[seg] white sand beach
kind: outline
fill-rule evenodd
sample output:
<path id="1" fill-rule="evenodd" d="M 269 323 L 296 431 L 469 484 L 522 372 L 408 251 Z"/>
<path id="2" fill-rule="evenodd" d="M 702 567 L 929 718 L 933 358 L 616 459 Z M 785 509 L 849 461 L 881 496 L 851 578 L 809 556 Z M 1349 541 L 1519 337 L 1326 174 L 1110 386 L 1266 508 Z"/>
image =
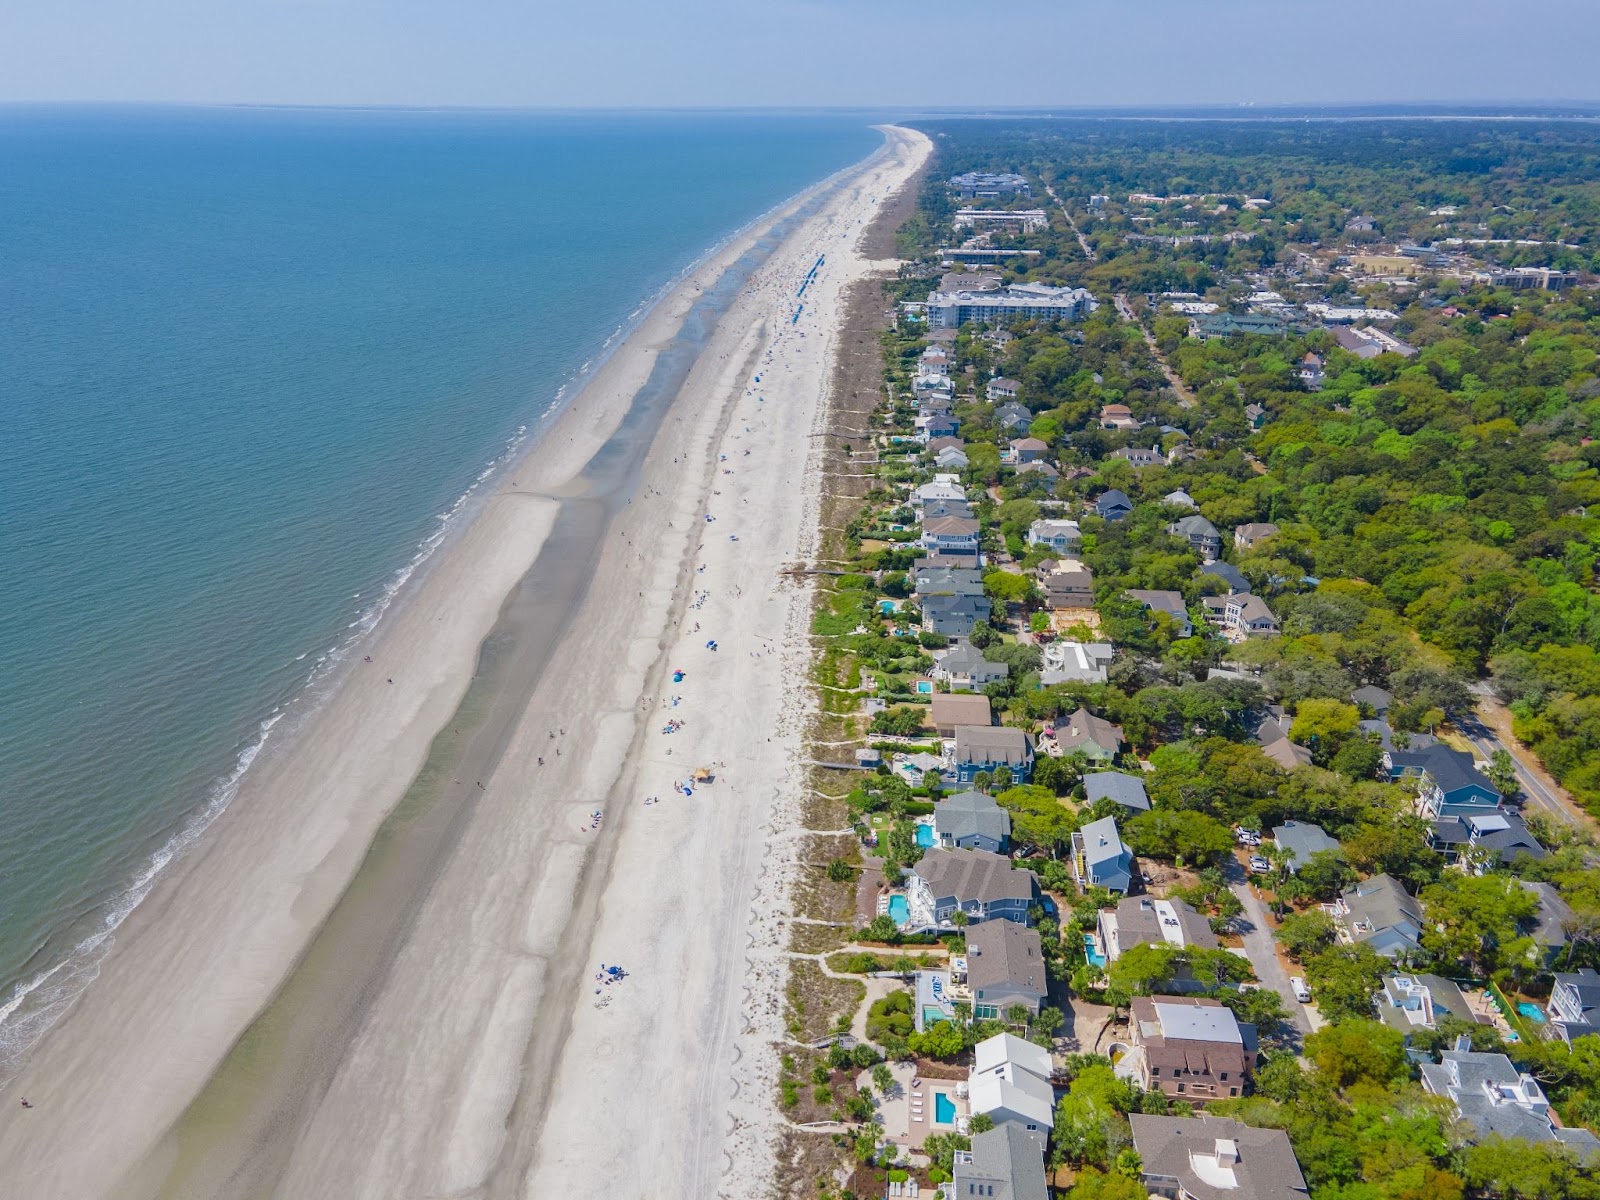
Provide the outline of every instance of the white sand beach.
<path id="1" fill-rule="evenodd" d="M 439 786 L 476 790 L 414 895 L 415 910 L 356 981 L 361 1002 L 334 1032 L 338 1056 L 299 1074 L 292 1037 L 252 1033 L 260 1075 L 234 1072 L 229 1088 L 277 1092 L 270 1125 L 244 1133 L 211 1079 L 341 903 L 378 833 L 463 701 L 483 644 L 601 450 L 698 297 L 766 231 L 752 228 L 702 265 L 647 317 L 461 535 L 429 564 L 322 710 L 257 763 L 230 809 L 125 924 L 97 979 L 0 1094 L 0 1195 L 86 1199 L 105 1196 L 476 1197 L 588 1194 L 696 1198 L 750 1192 L 770 1171 L 783 961 L 778 949 L 798 807 L 800 731 L 806 707 L 808 593 L 779 570 L 804 554 L 817 522 L 816 458 L 843 290 L 869 268 L 856 244 L 880 205 L 912 176 L 931 148 L 920 133 L 889 127 L 884 149 L 828 186 L 732 302 L 669 408 L 629 503 L 605 526 L 597 566 L 507 738 L 481 751 L 485 772 Z M 673 786 L 713 763 L 717 780 L 685 797 Z M 593 979 L 601 963 L 624 965 L 629 978 L 602 988 Z M 796 322 L 794 291 L 823 254 Z"/>

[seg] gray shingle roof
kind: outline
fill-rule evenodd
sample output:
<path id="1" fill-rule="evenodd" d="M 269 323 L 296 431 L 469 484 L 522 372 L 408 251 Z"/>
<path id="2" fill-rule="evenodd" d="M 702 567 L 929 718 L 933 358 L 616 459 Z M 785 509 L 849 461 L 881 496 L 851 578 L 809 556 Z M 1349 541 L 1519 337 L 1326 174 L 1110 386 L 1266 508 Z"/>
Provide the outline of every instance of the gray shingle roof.
<path id="1" fill-rule="evenodd" d="M 1467 752 L 1456 750 L 1444 744 L 1436 744 L 1421 750 L 1395 751 L 1390 758 L 1396 767 L 1411 767 L 1426 770 L 1443 792 L 1447 794 L 1466 787 L 1476 786 L 1491 792 L 1495 790 L 1486 778 L 1475 769 L 1473 756 Z"/>
<path id="2" fill-rule="evenodd" d="M 1154 897 L 1134 896 L 1121 899 L 1115 907 L 1118 950 L 1124 952 L 1134 945 L 1147 944 L 1162 944 L 1168 941 Z M 1161 904 L 1170 906 L 1178 923 L 1177 931 L 1183 944 L 1208 949 L 1219 949 L 1219 942 L 1208 921 L 1186 902 L 1179 900 L 1164 900 Z"/>
<path id="3" fill-rule="evenodd" d="M 1011 921 L 989 921 L 970 927 L 966 934 L 968 983 L 971 989 L 994 989 L 1010 983 L 1042 994 L 1048 990 L 1040 933 Z"/>
<path id="4" fill-rule="evenodd" d="M 1195 1200 L 1305 1200 L 1308 1189 L 1286 1133 L 1280 1130 L 1253 1128 L 1230 1118 L 1155 1116 L 1135 1113 L 1129 1118 L 1144 1180 L 1152 1185 L 1164 1179 L 1177 1181 Z M 1196 1168 L 1194 1160 L 1215 1162 L 1219 1143 L 1235 1152 L 1238 1160 L 1224 1169 L 1233 1186 L 1218 1186 L 1204 1178 Z"/>
<path id="5" fill-rule="evenodd" d="M 1011 829 L 1011 819 L 1008 811 L 1000 807 L 992 797 L 976 791 L 968 791 L 951 797 L 936 804 L 934 814 L 935 828 L 940 835 L 958 839 L 976 836 L 988 837 L 1002 843 L 1009 836 Z"/>
<path id="6" fill-rule="evenodd" d="M 1251 583 L 1237 568 L 1226 562 L 1219 561 L 1202 565 L 1199 569 L 1199 573 L 1216 577 L 1222 580 L 1232 593 L 1245 593 L 1251 590 Z"/>
<path id="7" fill-rule="evenodd" d="M 1271 831 L 1274 841 L 1290 855 L 1291 869 L 1298 869 L 1306 865 L 1314 853 L 1339 850 L 1339 843 L 1316 824 L 1299 822 L 1290 820 Z"/>
<path id="8" fill-rule="evenodd" d="M 1385 931 L 1398 931 L 1413 947 L 1419 944 L 1418 937 L 1423 925 L 1423 911 L 1420 901 L 1408 894 L 1400 883 L 1386 873 L 1364 880 L 1342 894 L 1342 902 L 1350 910 L 1345 920 L 1355 941 L 1365 941 Z"/>
<path id="9" fill-rule="evenodd" d="M 1064 754 L 1091 742 L 1112 755 L 1119 749 L 1122 739 L 1122 728 L 1096 716 L 1081 707 L 1069 717 L 1065 728 L 1057 727 L 1057 742 Z"/>
<path id="10" fill-rule="evenodd" d="M 1086 802 L 1091 805 L 1103 798 L 1109 798 L 1126 807 L 1145 812 L 1152 807 L 1141 780 L 1119 772 L 1096 772 L 1084 776 Z"/>
<path id="11" fill-rule="evenodd" d="M 1011 727 L 958 726 L 955 735 L 955 754 L 957 762 L 998 763 L 1016 766 L 1025 765 L 1031 759 L 1032 742 L 1025 731 Z"/>
<path id="12" fill-rule="evenodd" d="M 1163 612 L 1181 621 L 1188 621 L 1188 612 L 1182 594 L 1176 591 L 1164 590 L 1132 589 L 1125 593 L 1132 599 L 1142 604 L 1152 611 Z"/>
<path id="13" fill-rule="evenodd" d="M 983 850 L 934 848 L 928 851 L 912 869 L 926 883 L 935 897 L 954 896 L 959 903 L 974 901 L 985 903 L 1008 899 L 1031 900 L 1037 893 L 1037 881 L 1031 872 L 1021 869 L 1013 870 L 1009 858 Z"/>
<path id="14" fill-rule="evenodd" d="M 982 1196 L 986 1200 L 1046 1200 L 1048 1194 L 1043 1164 L 1044 1141 L 1041 1135 L 1029 1132 L 1010 1121 L 995 1128 L 973 1136 L 969 1162 L 958 1161 L 952 1171 L 956 1197 Z"/>

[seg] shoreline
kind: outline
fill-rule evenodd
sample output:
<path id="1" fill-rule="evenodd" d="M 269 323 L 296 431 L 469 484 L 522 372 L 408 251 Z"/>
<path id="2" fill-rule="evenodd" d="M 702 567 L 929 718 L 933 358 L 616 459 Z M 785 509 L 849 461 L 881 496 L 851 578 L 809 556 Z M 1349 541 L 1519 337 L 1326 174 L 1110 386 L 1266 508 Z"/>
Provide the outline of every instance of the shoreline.
<path id="1" fill-rule="evenodd" d="M 555 389 L 546 408 L 519 425 L 446 510 L 435 515 L 438 523 L 419 539 L 407 560 L 388 574 L 375 600 L 352 613 L 345 628 L 356 632 L 308 649 L 296 658 L 313 660 L 303 677 L 279 698 L 270 711 L 241 730 L 226 771 L 207 784 L 204 793 L 121 883 L 108 887 L 85 912 L 104 915 L 103 925 L 73 942 L 59 937 L 57 930 L 44 931 L 41 948 L 65 941 L 63 951 L 11 981 L 0 1001 L 0 1085 L 10 1081 L 36 1043 L 45 1037 L 95 979 L 120 930 L 166 876 L 174 872 L 230 807 L 259 759 L 295 752 L 295 734 L 333 698 L 357 663 L 353 652 L 370 647 L 385 616 L 409 601 L 435 563 L 458 541 L 512 472 L 537 452 L 610 361 L 661 306 L 740 245 L 858 168 L 860 162 L 847 166 L 774 205 L 717 240 L 648 296 L 606 337 L 596 352 Z"/>
<path id="2" fill-rule="evenodd" d="M 573 488 L 573 479 L 624 431 L 635 399 L 671 339 L 671 328 L 691 319 L 696 299 L 724 274 L 735 248 L 760 241 L 760 231 L 750 231 L 707 260 L 652 311 L 597 370 L 587 386 L 539 442 L 540 458 L 515 464 L 453 548 L 439 556 L 412 599 L 386 618 L 372 645 L 376 668 L 405 671 L 396 688 L 368 682 L 366 702 L 344 717 L 320 721 L 323 745 L 296 748 L 323 768 L 319 771 L 273 763 L 250 790 L 278 796 L 302 791 L 292 811 L 260 812 L 261 805 L 234 804 L 202 847 L 159 884 L 143 908 L 129 920 L 127 942 L 107 960 L 105 977 L 56 1028 L 74 1037 L 48 1035 L 19 1083 L 0 1095 L 29 1094 L 42 1120 L 28 1122 L 25 1144 L 13 1132 L 0 1133 L 0 1156 L 12 1178 L 34 1184 L 35 1194 L 100 1195 L 120 1178 L 120 1170 L 143 1154 L 152 1132 L 170 1126 L 230 1045 L 259 1050 L 262 1039 L 253 1018 L 284 977 L 283 946 L 294 945 L 296 962 L 310 932 L 324 927 L 320 914 L 334 912 L 398 795 L 409 791 L 440 730 L 446 732 L 468 691 L 475 660 L 493 661 L 496 646 L 483 642 L 509 609 L 505 602 L 551 543 L 563 513 L 585 507 L 582 487 Z M 372 1040 L 366 1028 L 382 1024 L 390 979 L 404 975 L 413 944 L 435 942 L 427 932 L 429 911 L 458 880 L 460 861 L 478 834 L 503 843 L 512 814 L 500 809 L 523 807 L 530 747 L 524 721 L 509 720 L 480 752 L 494 769 L 481 795 L 462 804 L 456 843 L 439 851 L 447 861 L 417 899 L 418 915 L 375 951 L 380 965 L 362 979 L 362 987 L 375 990 L 359 1020 L 339 1032 L 349 1035 L 349 1058 L 327 1084 L 317 1109 L 335 1107 Z M 762 342 L 747 331 L 712 361 L 727 319 L 724 315 L 688 368 L 687 394 L 705 396 L 707 385 L 740 391 L 738 368 L 757 359 Z M 676 394 L 655 439 L 634 448 L 642 453 L 654 446 L 650 484 L 677 485 L 674 501 L 694 500 L 691 482 L 660 460 L 670 446 L 688 452 L 687 429 L 705 416 Z M 536 910 L 556 906 L 577 862 L 570 850 L 561 851 L 522 881 Z M 211 930 L 194 930 L 186 943 L 167 926 L 185 919 L 170 911 L 208 884 L 221 904 L 206 914 Z M 796 209 L 820 189 L 847 194 L 853 182 L 880 170 L 898 142 L 892 134 L 885 148 L 780 208 Z M 330 1122 L 319 1118 L 303 1140 L 282 1142 L 285 1177 L 275 1170 L 266 1175 L 294 1179 L 301 1160 L 319 1157 L 307 1143 L 335 1128 L 355 1134 L 343 1116 Z M 577 763 L 579 747 L 572 741 L 564 779 L 571 793 L 605 795 L 608 763 Z M 484 1125 L 457 1115 L 456 1128 L 465 1131 L 451 1137 L 457 1172 L 484 1159 Z M 625 723 L 642 730 L 651 722 L 634 712 L 635 689 L 619 707 L 616 696 L 596 706 L 596 728 L 613 726 L 620 745 Z M 618 677 L 634 676 L 647 649 L 660 658 L 661 643 L 631 645 L 612 630 L 599 646 L 612 646 Z M 262 866 L 262 853 L 241 853 L 239 843 L 251 843 L 251 835 L 287 842 L 301 868 L 284 879 L 286 861 Z M 655 506 L 623 504 L 617 518 L 570 532 L 573 537 L 598 539 L 615 524 L 631 529 L 646 523 L 641 510 Z M 160 1195 L 166 1171 L 177 1159 L 177 1147 L 168 1147 L 163 1161 L 148 1159 L 139 1174 Z M 571 628 L 552 645 L 550 664 L 537 678 L 560 675 L 575 635 Z M 531 691 L 524 705 L 497 699 L 503 714 L 537 714 L 543 683 L 520 680 Z M 72 1127 L 98 1130 L 96 1162 L 87 1162 L 72 1146 Z M 611 538 L 599 551 L 602 573 L 624 570 L 645 581 L 637 565 L 618 563 L 619 551 Z M 540 982 L 519 966 L 507 986 L 522 998 Z M 555 843 L 547 820 L 533 825 L 529 853 Z M 491 1087 L 443 1078 L 438 1083 L 464 1087 L 475 1111 Z M 579 859 L 585 854 L 580 820 L 564 830 Z M 296 1089 L 305 1081 L 292 1078 L 286 1091 L 299 1111 L 313 1098 Z M 604 872 L 590 870 L 595 905 L 606 891 Z M 457 922 L 464 912 L 471 928 L 476 906 L 472 899 L 449 914 Z M 580 602 L 571 621 L 580 625 L 595 604 Z M 715 491 L 714 457 L 707 456 L 707 493 Z M 564 813 L 568 822 L 587 811 L 580 800 Z M 461 1059 L 446 1059 L 441 1073 L 454 1076 Z M 164 978 L 190 981 L 189 989 L 161 984 Z M 483 891 L 489 882 L 473 876 L 470 890 Z M 659 583 L 651 576 L 652 604 L 659 603 Z M 496 1003 L 480 1019 L 494 1027 Z M 749 351 L 730 364 L 727 355 L 747 346 Z M 593 663 L 595 645 L 577 657 Z M 289 1186 L 288 1195 L 321 1194 Z M 127 1112 L 129 1095 L 139 1097 L 135 1112 Z M 228 1030 L 248 1029 L 244 1042 Z M 775 248 L 756 273 L 770 268 Z M 436 1011 L 451 1012 L 448 995 Z M 501 1022 L 497 1033 L 505 1039 L 509 1026 Z M 112 996 L 133 1002 L 118 1008 Z M 131 1043 L 125 1033 L 131 1028 L 139 1031 Z M 816 223 L 810 217 L 797 223 L 803 228 Z M 216 1119 L 215 1107 L 199 1123 Z M 584 580 L 580 598 L 593 583 Z M 338 1144 L 321 1152 L 338 1154 Z"/>

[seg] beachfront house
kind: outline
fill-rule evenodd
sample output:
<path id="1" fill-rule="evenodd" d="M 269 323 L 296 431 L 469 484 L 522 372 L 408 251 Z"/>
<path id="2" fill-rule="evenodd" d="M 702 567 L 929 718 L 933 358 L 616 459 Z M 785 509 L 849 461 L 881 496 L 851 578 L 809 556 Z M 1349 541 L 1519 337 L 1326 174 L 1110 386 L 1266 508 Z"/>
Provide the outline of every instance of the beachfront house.
<path id="1" fill-rule="evenodd" d="M 1011 1008 L 1021 1006 L 1033 1016 L 1038 1014 L 1047 995 L 1048 987 L 1040 935 L 1037 931 L 1012 921 L 989 921 L 970 928 L 966 936 L 966 956 L 967 986 L 972 996 L 973 1014 L 975 1020 L 1004 1019 Z"/>
<path id="2" fill-rule="evenodd" d="M 947 849 L 975 849 L 1002 854 L 1008 848 L 1011 825 L 1010 813 L 987 794 L 968 790 L 938 802 L 934 805 L 933 828 L 936 843 Z"/>
<path id="3" fill-rule="evenodd" d="M 1377 954 L 1392 959 L 1404 958 L 1420 951 L 1424 919 L 1421 902 L 1409 894 L 1399 882 L 1387 874 L 1380 874 L 1362 881 L 1344 892 L 1328 909 L 1336 924 L 1342 941 L 1370 945 Z"/>
<path id="4" fill-rule="evenodd" d="M 955 557 L 970 558 L 979 566 L 980 526 L 976 519 L 953 517 L 926 519 L 922 525 L 921 545 L 930 552 Z"/>
<path id="5" fill-rule="evenodd" d="M 1209 1100 L 1241 1096 L 1257 1059 L 1256 1028 L 1239 1023 L 1231 1010 L 1212 997 L 1138 996 L 1130 1004 L 1129 1032 L 1133 1047 L 1128 1064 L 1119 1063 L 1119 1071 L 1136 1080 L 1144 1090 L 1159 1090 L 1173 1098 L 1200 1105 Z"/>
<path id="6" fill-rule="evenodd" d="M 955 913 L 963 913 L 968 926 L 989 920 L 1006 920 L 1029 924 L 1029 908 L 1038 901 L 1040 893 L 1036 877 L 1030 871 L 1012 868 L 1011 859 L 985 850 L 931 848 L 912 868 L 907 887 L 910 930 L 956 929 Z"/>
<path id="7" fill-rule="evenodd" d="M 1021 387 L 1020 381 L 1005 377 L 998 377 L 989 381 L 986 387 L 986 398 L 992 402 L 1003 400 L 1015 400 Z"/>
<path id="8" fill-rule="evenodd" d="M 1233 1119 L 1207 1116 L 1179 1117 L 1133 1113 L 1129 1118 L 1134 1146 L 1139 1158 L 1140 1182 L 1150 1195 L 1172 1200 L 1307 1200 L 1308 1186 L 1293 1151 L 1289 1137 L 1283 1130 L 1253 1127 Z"/>
<path id="9" fill-rule="evenodd" d="M 1117 771 L 1102 771 L 1086 774 L 1083 778 L 1087 806 L 1092 807 L 1101 799 L 1109 799 L 1134 812 L 1150 811 L 1151 805 L 1142 781 L 1132 776 Z"/>
<path id="10" fill-rule="evenodd" d="M 956 727 L 951 765 L 958 783 L 970 786 L 981 771 L 992 776 L 1001 766 L 1009 769 L 1014 783 L 1024 783 L 1031 777 L 1034 755 L 1032 740 L 1026 731 L 1012 727 L 978 726 Z"/>
<path id="11" fill-rule="evenodd" d="M 921 511 L 925 505 L 932 501 L 938 500 L 959 501 L 965 503 L 967 499 L 965 489 L 960 485 L 958 476 L 951 474 L 939 474 L 931 481 L 920 485 L 911 492 L 911 504 L 914 509 Z"/>
<path id="12" fill-rule="evenodd" d="M 978 694 L 962 693 L 958 694 L 935 694 L 930 701 L 929 722 L 941 738 L 953 738 L 959 726 L 986 726 L 992 724 L 992 712 L 989 697 Z"/>
<path id="13" fill-rule="evenodd" d="M 973 597 L 984 597 L 984 590 L 981 571 L 971 567 L 919 565 L 913 569 L 912 580 L 915 593 L 921 603 L 922 598 L 935 595 L 955 595 Z"/>
<path id="14" fill-rule="evenodd" d="M 1072 860 L 1075 876 L 1083 889 L 1097 886 L 1116 892 L 1126 893 L 1131 885 L 1134 869 L 1134 855 L 1121 838 L 1114 818 L 1107 817 L 1100 820 L 1090 822 L 1072 834 Z"/>
<path id="15" fill-rule="evenodd" d="M 923 630 L 953 639 L 968 638 L 978 621 L 990 619 L 992 604 L 988 598 L 981 595 L 932 594 L 919 598 Z"/>
<path id="16" fill-rule="evenodd" d="M 963 643 L 950 649 L 936 665 L 932 673 L 934 678 L 946 681 L 955 690 L 978 690 L 990 683 L 1007 678 L 1009 671 L 1008 664 L 988 661 L 979 650 L 968 643 Z"/>
<path id="17" fill-rule="evenodd" d="M 998 1129 L 1011 1124 L 1022 1131 L 1047 1136 L 1053 1125 L 1055 1095 L 1051 1083 L 1053 1067 L 1049 1051 L 1008 1033 L 1002 1033 L 981 1042 L 974 1048 L 974 1061 L 969 1073 L 968 1089 L 971 1113 L 990 1117 Z"/>
<path id="18" fill-rule="evenodd" d="M 950 1185 L 954 1197 L 968 1200 L 983 1197 L 999 1200 L 1047 1200 L 1048 1193 L 1043 1157 L 1046 1141 L 1045 1126 L 1032 1132 L 1015 1122 L 1007 1121 L 971 1137 L 971 1149 L 954 1151 Z"/>

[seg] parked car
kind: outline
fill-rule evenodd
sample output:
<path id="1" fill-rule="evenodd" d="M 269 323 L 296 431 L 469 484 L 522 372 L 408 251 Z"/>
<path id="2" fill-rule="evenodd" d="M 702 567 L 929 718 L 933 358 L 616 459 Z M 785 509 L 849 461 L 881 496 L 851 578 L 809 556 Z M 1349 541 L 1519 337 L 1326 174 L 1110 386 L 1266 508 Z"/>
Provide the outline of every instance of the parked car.
<path id="1" fill-rule="evenodd" d="M 1291 977 L 1290 986 L 1297 1000 L 1302 1003 L 1310 1002 L 1311 994 L 1308 986 L 1303 977 Z"/>
<path id="2" fill-rule="evenodd" d="M 1271 864 L 1266 858 L 1258 855 L 1252 855 L 1249 860 L 1249 868 L 1252 873 L 1261 874 L 1269 873 L 1271 869 Z"/>

